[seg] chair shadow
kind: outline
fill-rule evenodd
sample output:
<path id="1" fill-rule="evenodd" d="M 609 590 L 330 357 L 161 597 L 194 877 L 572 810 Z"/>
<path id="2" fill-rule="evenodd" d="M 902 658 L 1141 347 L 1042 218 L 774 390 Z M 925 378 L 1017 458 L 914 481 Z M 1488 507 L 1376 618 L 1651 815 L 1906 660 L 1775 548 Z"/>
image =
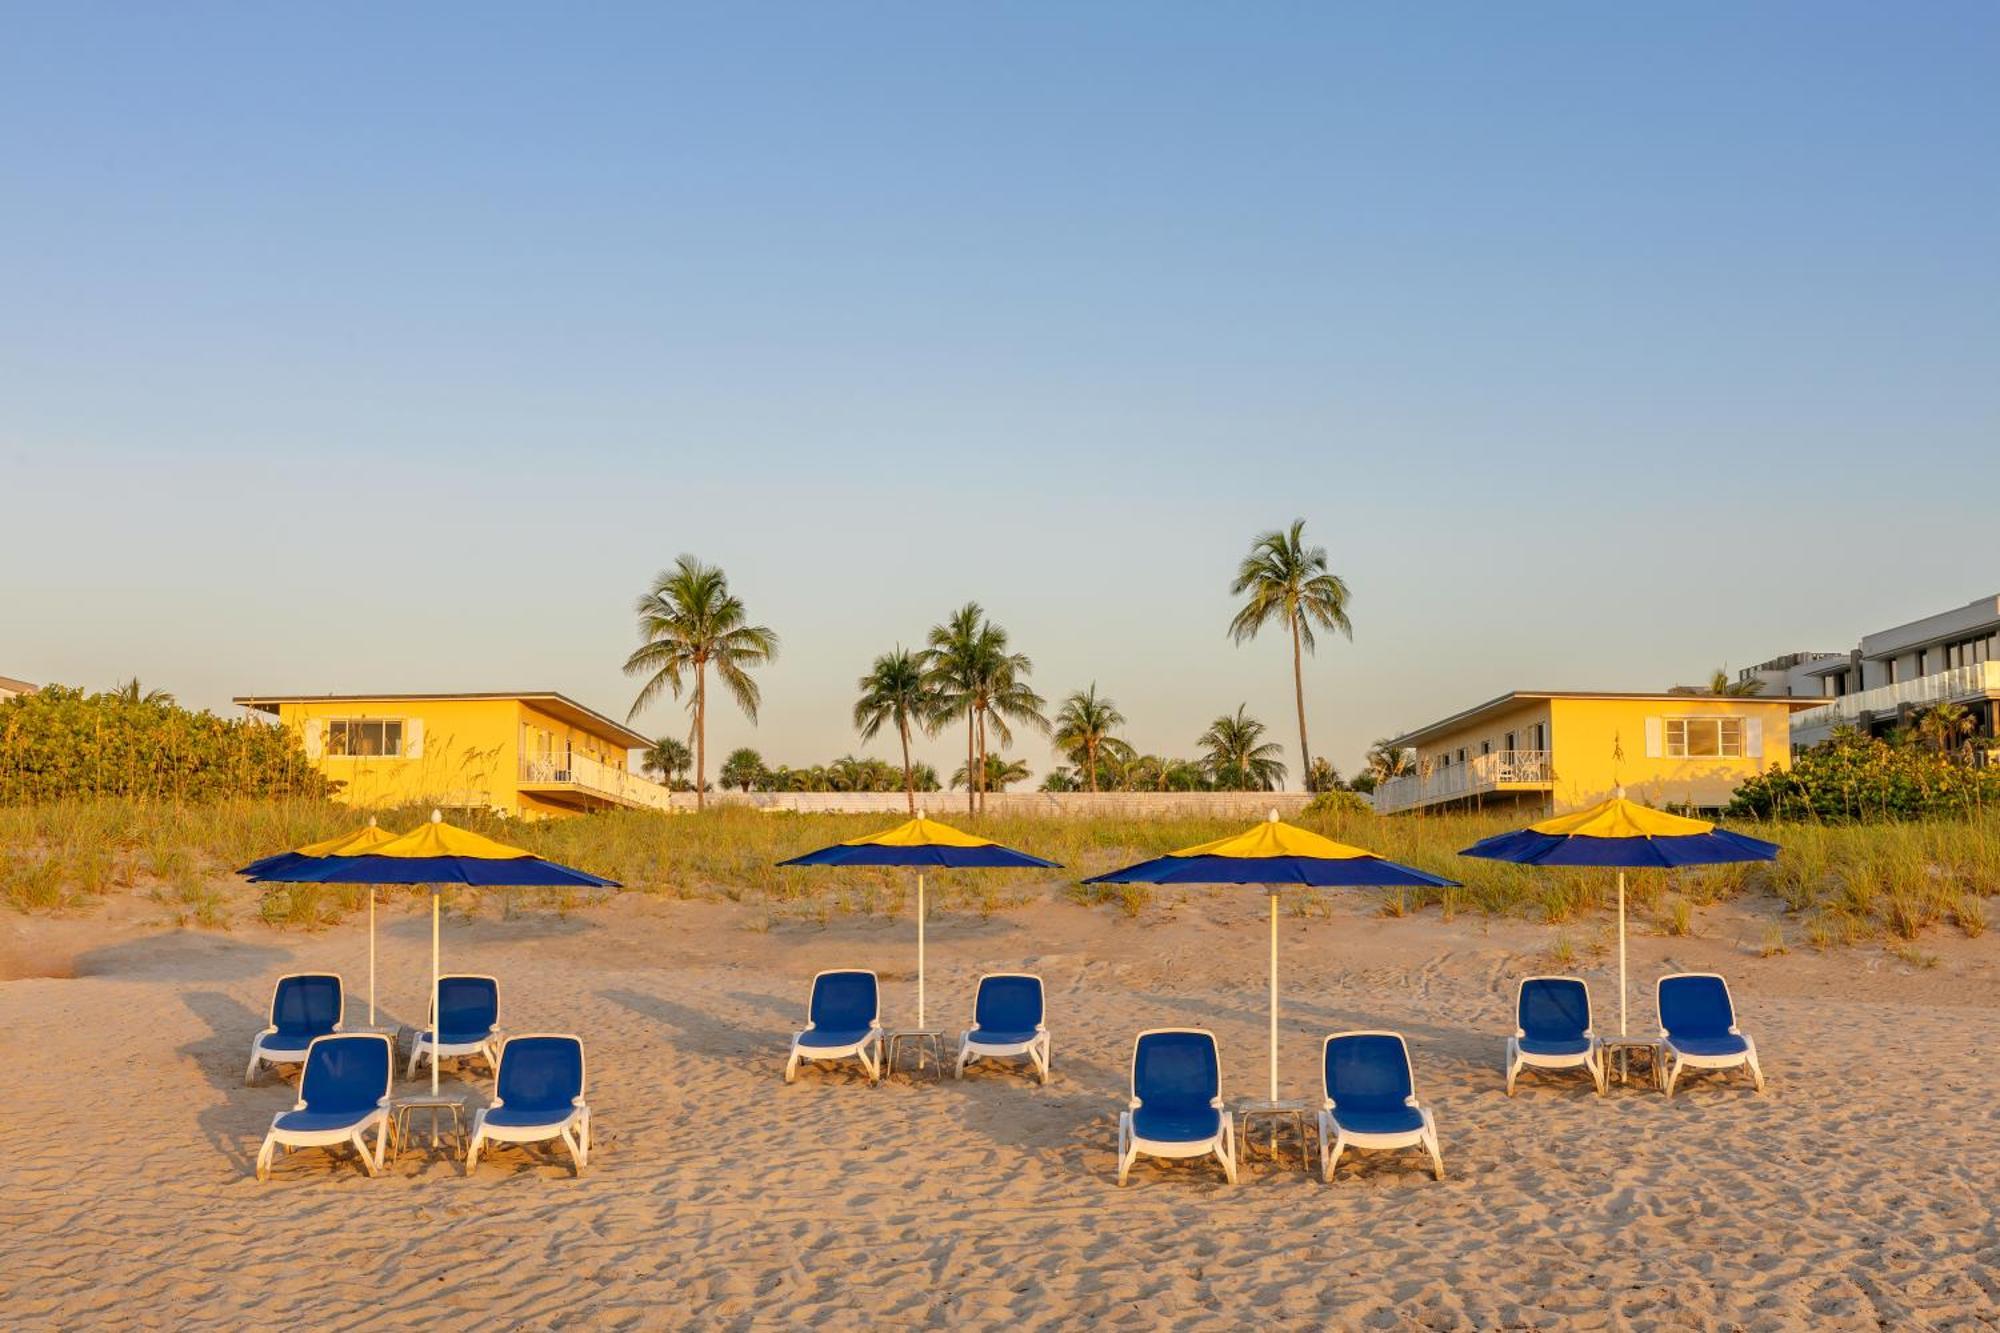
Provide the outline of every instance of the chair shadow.
<path id="1" fill-rule="evenodd" d="M 140 980 L 157 973 L 167 973 L 176 984 L 193 979 L 208 982 L 238 981 L 272 973 L 294 957 L 290 949 L 251 943 L 225 936 L 199 931 L 175 930 L 94 948 L 76 956 L 74 976 L 109 976 Z"/>
<path id="2" fill-rule="evenodd" d="M 729 1023 L 715 1013 L 680 1004 L 657 996 L 614 987 L 597 992 L 598 997 L 619 1005 L 645 1018 L 663 1023 L 674 1029 L 673 1040 L 677 1049 L 715 1059 L 736 1060 L 752 1059 L 773 1046 L 773 1032 Z"/>
<path id="3" fill-rule="evenodd" d="M 256 1119 L 248 1113 L 250 1097 L 267 1097 L 274 1084 L 289 1094 L 296 1087 L 296 1071 L 280 1075 L 266 1065 L 260 1072 L 258 1088 L 245 1087 L 243 1075 L 253 1037 L 266 1026 L 265 1017 L 222 991 L 200 990 L 181 993 L 180 998 L 189 1010 L 209 1027 L 209 1032 L 177 1048 L 177 1053 L 193 1061 L 210 1087 L 226 1094 L 223 1100 L 202 1110 L 196 1121 L 214 1150 L 243 1172 L 251 1170 L 256 1151 L 244 1149 L 246 1137 L 256 1132 Z M 291 1097 L 270 1103 L 271 1115 L 289 1107 Z"/>

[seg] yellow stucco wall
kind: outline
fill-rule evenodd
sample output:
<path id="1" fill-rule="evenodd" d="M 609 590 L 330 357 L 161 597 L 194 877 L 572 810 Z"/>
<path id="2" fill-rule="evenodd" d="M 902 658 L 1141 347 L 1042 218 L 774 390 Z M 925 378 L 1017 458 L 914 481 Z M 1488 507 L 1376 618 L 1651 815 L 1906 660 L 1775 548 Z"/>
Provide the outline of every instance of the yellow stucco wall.
<path id="1" fill-rule="evenodd" d="M 566 746 L 618 769 L 627 767 L 627 754 L 619 742 L 554 717 L 519 699 L 331 700 L 288 701 L 278 704 L 279 722 L 299 735 L 309 757 L 322 772 L 343 784 L 337 799 L 362 808 L 426 803 L 452 807 L 485 806 L 516 813 L 563 813 L 563 808 L 519 790 L 523 757 L 562 760 Z M 326 753 L 326 723 L 335 719 L 402 720 L 406 753 L 400 756 L 345 756 Z M 421 723 L 421 742 L 411 723 Z"/>
<path id="2" fill-rule="evenodd" d="M 1691 696 L 1669 700 L 1624 700 L 1556 699 L 1551 702 L 1554 794 L 1557 811 L 1581 808 L 1608 798 L 1621 783 L 1629 798 L 1654 806 L 1687 805 L 1711 808 L 1727 804 L 1738 784 L 1763 772 L 1790 767 L 1789 708 L 1784 704 L 1748 699 Z M 1737 717 L 1757 724 L 1762 744 L 1747 744 L 1742 758 L 1670 758 L 1657 742 L 1657 754 L 1649 754 L 1649 719 L 1656 729 L 1676 717 Z"/>

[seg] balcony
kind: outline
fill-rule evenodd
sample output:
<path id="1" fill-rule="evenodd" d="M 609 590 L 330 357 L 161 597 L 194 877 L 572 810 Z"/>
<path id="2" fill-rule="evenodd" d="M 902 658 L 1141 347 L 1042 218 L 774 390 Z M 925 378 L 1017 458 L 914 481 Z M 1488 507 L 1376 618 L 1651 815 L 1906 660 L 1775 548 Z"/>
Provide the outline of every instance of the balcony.
<path id="1" fill-rule="evenodd" d="M 1790 725 L 1793 746 L 1809 746 L 1825 740 L 1836 727 L 1858 725 L 1872 715 L 1897 713 L 1906 707 L 1921 708 L 1944 702 L 1964 703 L 1979 699 L 2000 697 L 2000 661 L 1988 661 L 1921 676 L 1915 679 L 1853 693 L 1829 701 L 1826 706 L 1804 710 L 1793 715 Z"/>
<path id="2" fill-rule="evenodd" d="M 1388 814 L 1419 807 L 1467 799 L 1490 793 L 1551 791 L 1553 783 L 1550 752 L 1545 750 L 1504 750 L 1469 757 L 1466 761 L 1391 780 L 1377 787 L 1372 796 L 1377 814 Z"/>
<path id="3" fill-rule="evenodd" d="M 610 806 L 664 810 L 672 808 L 669 788 L 579 753 L 561 757 L 523 759 L 518 780 L 522 791 L 556 803 L 583 809 L 595 809 Z"/>

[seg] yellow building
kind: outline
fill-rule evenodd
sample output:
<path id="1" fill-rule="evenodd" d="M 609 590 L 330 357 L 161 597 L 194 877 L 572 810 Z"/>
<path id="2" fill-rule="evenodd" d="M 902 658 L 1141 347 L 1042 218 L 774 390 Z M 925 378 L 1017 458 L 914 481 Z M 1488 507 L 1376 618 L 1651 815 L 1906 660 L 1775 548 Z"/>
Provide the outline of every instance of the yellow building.
<path id="1" fill-rule="evenodd" d="M 1622 785 L 1628 797 L 1652 805 L 1715 809 L 1727 804 L 1738 784 L 1762 772 L 1790 767 L 1790 714 L 1824 702 L 1806 697 L 1730 697 L 1665 693 L 1589 693 L 1515 691 L 1392 739 L 1388 745 L 1412 754 L 1413 772 L 1382 784 L 1373 795 L 1378 813 L 1518 803 L 1562 813 L 1607 799 Z"/>
<path id="2" fill-rule="evenodd" d="M 519 693 L 243 696 L 232 702 L 272 716 L 297 734 L 308 759 L 339 784 L 338 799 L 362 807 L 422 804 L 453 808 L 486 808 L 531 817 L 616 807 L 669 808 L 668 789 L 629 771 L 629 750 L 650 745 L 650 739 L 556 692 Z"/>

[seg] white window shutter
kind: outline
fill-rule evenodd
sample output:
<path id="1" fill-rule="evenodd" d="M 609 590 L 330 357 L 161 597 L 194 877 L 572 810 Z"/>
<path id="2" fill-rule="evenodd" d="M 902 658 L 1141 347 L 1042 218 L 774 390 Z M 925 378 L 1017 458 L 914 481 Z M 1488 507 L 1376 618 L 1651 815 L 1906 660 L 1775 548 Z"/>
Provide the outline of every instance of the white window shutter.
<path id="1" fill-rule="evenodd" d="M 322 756 L 322 722 L 318 719 L 308 719 L 302 725 L 302 743 L 307 758 L 316 759 Z"/>
<path id="2" fill-rule="evenodd" d="M 423 757 L 424 731 L 424 721 L 420 718 L 405 720 L 403 727 L 404 755 L 406 758 L 419 759 Z"/>
<path id="3" fill-rule="evenodd" d="M 1663 719 L 1659 717 L 1648 717 L 1645 721 L 1645 749 L 1646 757 L 1656 759 L 1662 757 L 1664 752 L 1663 727 Z"/>
<path id="4" fill-rule="evenodd" d="M 1742 720 L 1743 746 L 1745 757 L 1757 759 L 1763 758 L 1763 724 L 1761 718 L 1749 717 Z"/>

